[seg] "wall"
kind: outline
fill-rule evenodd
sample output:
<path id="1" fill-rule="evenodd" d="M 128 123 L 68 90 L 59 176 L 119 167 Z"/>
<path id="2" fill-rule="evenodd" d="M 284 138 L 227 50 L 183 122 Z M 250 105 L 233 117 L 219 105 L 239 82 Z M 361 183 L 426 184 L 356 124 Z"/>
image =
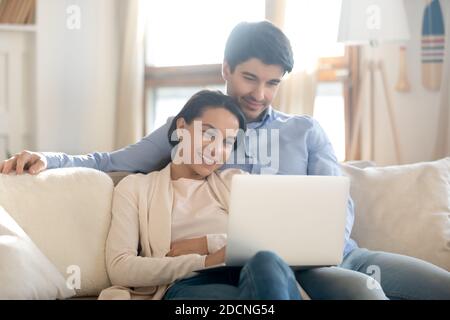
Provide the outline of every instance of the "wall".
<path id="1" fill-rule="evenodd" d="M 30 123 L 33 113 L 33 92 L 32 88 L 34 84 L 34 30 L 23 31 L 20 26 L 17 28 L 11 27 L 11 30 L 5 29 L 0 29 L 0 161 L 6 159 L 9 153 L 17 152 L 28 147 L 31 143 L 33 132 L 33 127 Z"/>
<path id="2" fill-rule="evenodd" d="M 381 45 L 375 55 L 383 59 L 386 67 L 389 91 L 391 90 L 393 106 L 397 123 L 399 130 L 400 140 L 404 163 L 434 160 L 434 151 L 437 134 L 437 127 L 440 107 L 439 103 L 440 93 L 429 91 L 422 86 L 421 79 L 421 41 L 421 34 L 422 18 L 425 1 L 419 0 L 404 0 L 409 23 L 411 38 L 406 45 L 407 49 L 407 69 L 411 90 L 406 93 L 400 93 L 395 90 L 398 74 L 399 45 L 389 44 Z M 376 126 L 377 130 L 375 148 L 375 162 L 381 165 L 395 164 L 395 155 L 393 149 L 392 138 L 389 128 L 389 123 L 386 114 L 380 78 L 376 78 L 377 89 L 375 94 L 376 116 Z M 450 18 L 450 0 L 440 0 L 445 20 Z M 372 53 L 365 48 L 362 56 L 367 57 Z M 367 103 L 367 96 L 363 100 Z"/>
<path id="3" fill-rule="evenodd" d="M 113 146 L 117 76 L 118 43 L 117 38 L 116 10 L 117 4 L 115 0 L 39 0 L 37 15 L 37 79 L 35 149 L 41 151 L 61 151 L 73 154 L 87 153 L 94 150 L 103 151 L 112 150 Z M 65 11 L 72 5 L 77 5 L 81 10 L 81 29 L 71 29 L 67 28 L 67 19 L 71 15 Z"/>

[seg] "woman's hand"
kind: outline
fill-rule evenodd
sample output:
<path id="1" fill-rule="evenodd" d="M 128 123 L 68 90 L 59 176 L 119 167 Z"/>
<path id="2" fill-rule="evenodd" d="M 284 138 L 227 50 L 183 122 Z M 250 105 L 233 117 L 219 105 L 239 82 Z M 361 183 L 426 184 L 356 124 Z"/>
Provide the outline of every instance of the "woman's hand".
<path id="1" fill-rule="evenodd" d="M 225 262 L 225 257 L 226 245 L 219 250 L 207 256 L 205 260 L 205 267 L 208 267 L 221 264 Z"/>
<path id="2" fill-rule="evenodd" d="M 207 255 L 208 253 L 207 237 L 205 236 L 203 237 L 190 239 L 177 241 L 171 244 L 171 249 L 166 256 L 171 257 L 183 255 L 188 254 L 194 254 Z"/>

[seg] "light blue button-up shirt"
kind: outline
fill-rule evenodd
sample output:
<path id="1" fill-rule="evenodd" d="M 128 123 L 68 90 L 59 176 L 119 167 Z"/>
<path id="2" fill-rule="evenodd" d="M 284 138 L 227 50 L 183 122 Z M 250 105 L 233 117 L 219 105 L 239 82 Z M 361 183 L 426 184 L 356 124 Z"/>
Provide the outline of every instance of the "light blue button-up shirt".
<path id="1" fill-rule="evenodd" d="M 326 134 L 317 121 L 310 117 L 284 114 L 269 107 L 260 121 L 249 123 L 245 141 L 232 154 L 228 162 L 221 169 L 236 168 L 255 174 L 312 175 L 325 175 L 338 176 L 342 174 L 332 146 Z M 169 119 L 166 124 L 136 143 L 119 150 L 109 153 L 96 152 L 91 154 L 73 156 L 62 153 L 44 153 L 48 162 L 48 168 L 69 167 L 88 167 L 107 172 L 116 171 L 142 172 L 146 173 L 164 168 L 170 161 L 172 146 L 169 142 L 168 135 L 171 119 Z M 354 212 L 353 201 L 349 198 L 348 202 L 344 255 L 357 247 L 356 242 L 352 240 L 350 236 L 354 220 Z"/>

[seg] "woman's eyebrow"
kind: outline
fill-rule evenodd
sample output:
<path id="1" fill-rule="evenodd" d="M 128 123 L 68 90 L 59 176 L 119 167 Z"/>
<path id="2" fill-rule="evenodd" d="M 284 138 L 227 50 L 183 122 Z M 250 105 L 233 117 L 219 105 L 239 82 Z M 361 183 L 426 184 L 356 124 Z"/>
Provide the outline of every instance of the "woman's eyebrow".
<path id="1" fill-rule="evenodd" d="M 205 126 L 209 128 L 207 129 L 213 129 L 219 131 L 220 131 L 220 130 L 216 128 L 212 125 L 207 123 L 203 123 L 202 126 Z M 229 135 L 229 136 L 224 137 L 224 140 L 232 139 L 235 140 L 236 138 L 237 137 L 233 135 Z"/>
<path id="2" fill-rule="evenodd" d="M 202 126 L 205 126 L 212 129 L 218 129 L 216 128 L 212 125 L 207 123 L 203 123 Z"/>

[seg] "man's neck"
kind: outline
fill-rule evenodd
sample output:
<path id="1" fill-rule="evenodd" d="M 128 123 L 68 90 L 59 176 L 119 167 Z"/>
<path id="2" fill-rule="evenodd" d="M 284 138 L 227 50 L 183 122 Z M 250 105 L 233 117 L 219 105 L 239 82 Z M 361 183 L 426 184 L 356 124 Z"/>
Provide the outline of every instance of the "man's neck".
<path id="1" fill-rule="evenodd" d="M 265 116 L 268 112 L 270 107 L 268 107 L 262 112 L 261 113 L 259 116 L 253 119 L 250 119 L 246 118 L 248 124 L 249 123 L 256 122 L 260 122 Z"/>

